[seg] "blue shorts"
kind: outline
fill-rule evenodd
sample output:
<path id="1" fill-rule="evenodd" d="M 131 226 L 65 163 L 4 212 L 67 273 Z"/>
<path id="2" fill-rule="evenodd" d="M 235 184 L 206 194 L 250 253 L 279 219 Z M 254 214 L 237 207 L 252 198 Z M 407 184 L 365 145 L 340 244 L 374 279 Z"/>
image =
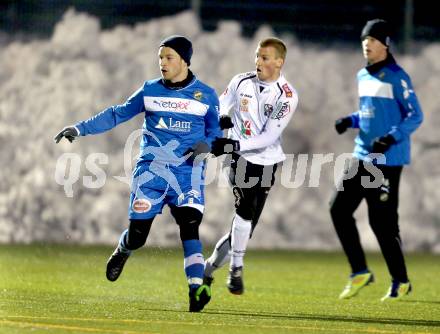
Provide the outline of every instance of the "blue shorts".
<path id="1" fill-rule="evenodd" d="M 164 168 L 160 169 L 148 168 L 151 166 L 138 165 L 133 172 L 133 177 L 130 197 L 129 212 L 129 219 L 149 219 L 161 213 L 165 204 L 179 206 L 184 206 L 193 207 L 203 213 L 204 209 L 204 190 L 202 168 L 196 167 L 183 173 L 174 173 L 169 169 Z"/>

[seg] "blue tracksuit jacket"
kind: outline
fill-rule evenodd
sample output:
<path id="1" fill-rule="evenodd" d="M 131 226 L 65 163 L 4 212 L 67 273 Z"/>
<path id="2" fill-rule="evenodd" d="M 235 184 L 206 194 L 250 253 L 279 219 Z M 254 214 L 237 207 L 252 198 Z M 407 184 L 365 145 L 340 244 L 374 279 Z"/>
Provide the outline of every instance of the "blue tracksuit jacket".
<path id="1" fill-rule="evenodd" d="M 386 165 L 393 166 L 405 165 L 410 163 L 410 134 L 417 129 L 423 120 L 423 115 L 409 76 L 395 61 L 390 53 L 385 61 L 368 66 L 357 73 L 359 99 L 359 110 L 351 115 L 353 128 L 359 128 L 359 133 L 355 140 L 354 156 L 362 160 L 370 161 L 367 155 L 371 152 L 373 140 L 390 133 L 397 142 L 385 153 Z"/>

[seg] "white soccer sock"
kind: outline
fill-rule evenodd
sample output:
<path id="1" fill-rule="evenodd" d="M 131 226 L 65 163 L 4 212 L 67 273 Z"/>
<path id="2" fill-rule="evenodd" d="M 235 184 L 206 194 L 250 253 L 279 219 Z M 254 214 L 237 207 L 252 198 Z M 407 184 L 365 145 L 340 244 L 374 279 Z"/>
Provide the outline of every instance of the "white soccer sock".
<path id="1" fill-rule="evenodd" d="M 212 254 L 205 262 L 205 267 L 204 276 L 212 277 L 214 271 L 221 267 L 228 262 L 230 254 L 229 255 L 230 249 L 230 245 L 229 240 L 230 234 L 228 233 L 218 241 Z"/>
<path id="2" fill-rule="evenodd" d="M 243 258 L 245 254 L 248 241 L 250 237 L 250 233 L 252 225 L 250 220 L 246 220 L 236 214 L 233 221 L 231 235 L 231 246 L 232 254 L 230 263 L 230 267 L 243 267 Z"/>

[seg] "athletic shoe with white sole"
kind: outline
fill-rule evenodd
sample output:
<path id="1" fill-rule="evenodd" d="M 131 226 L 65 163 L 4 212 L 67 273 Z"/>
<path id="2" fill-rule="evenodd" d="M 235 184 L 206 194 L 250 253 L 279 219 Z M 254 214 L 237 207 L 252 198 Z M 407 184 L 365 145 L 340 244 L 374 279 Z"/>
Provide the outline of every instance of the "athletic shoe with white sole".
<path id="1" fill-rule="evenodd" d="M 412 286 L 410 282 L 409 281 L 405 283 L 393 280 L 391 285 L 388 291 L 385 296 L 381 298 L 381 301 L 392 300 L 397 300 L 409 294 L 412 290 Z"/>
<path id="2" fill-rule="evenodd" d="M 339 299 L 346 299 L 350 298 L 354 296 L 364 287 L 368 285 L 373 282 L 374 282 L 374 276 L 372 272 L 366 271 L 366 272 L 354 274 L 351 275 L 349 280 L 346 286 L 343 291 L 339 296 Z"/>

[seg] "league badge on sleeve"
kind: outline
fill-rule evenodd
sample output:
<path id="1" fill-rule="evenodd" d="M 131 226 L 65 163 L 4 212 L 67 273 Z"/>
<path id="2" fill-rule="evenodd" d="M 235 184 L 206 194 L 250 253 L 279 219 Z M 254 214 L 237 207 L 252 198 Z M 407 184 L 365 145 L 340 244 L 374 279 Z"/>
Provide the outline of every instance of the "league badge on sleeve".
<path id="1" fill-rule="evenodd" d="M 292 97 L 293 94 L 287 83 L 285 83 L 282 87 L 282 88 L 286 95 L 286 97 Z"/>

